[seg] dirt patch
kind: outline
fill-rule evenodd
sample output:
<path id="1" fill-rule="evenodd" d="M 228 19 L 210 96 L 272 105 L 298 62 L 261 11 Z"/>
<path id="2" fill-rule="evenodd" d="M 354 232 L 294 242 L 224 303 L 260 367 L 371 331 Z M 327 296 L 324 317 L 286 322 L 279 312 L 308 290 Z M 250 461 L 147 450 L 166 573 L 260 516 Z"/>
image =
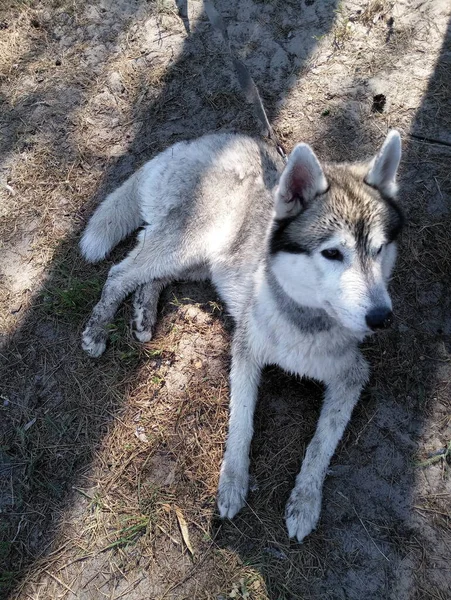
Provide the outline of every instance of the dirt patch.
<path id="1" fill-rule="evenodd" d="M 252 488 L 246 509 L 232 522 L 220 523 L 216 518 L 215 495 L 227 419 L 230 322 L 210 285 L 179 284 L 165 292 L 155 339 L 141 347 L 130 338 L 128 304 L 117 315 L 106 355 L 94 362 L 80 351 L 80 331 L 103 285 L 108 268 L 128 250 L 125 243 L 107 263 L 94 267 L 83 263 L 76 248 L 79 234 L 95 204 L 142 163 L 173 142 L 222 129 L 259 134 L 252 110 L 243 100 L 223 41 L 211 29 L 200 2 L 189 1 L 185 20 L 170 0 L 73 2 L 64 0 L 9 1 L 0 8 L 0 223 L 1 241 L 0 552 L 0 591 L 5 598 L 125 598 L 378 599 L 444 599 L 451 596 L 449 568 L 451 486 L 446 449 L 450 441 L 451 321 L 451 199 L 450 14 L 448 2 L 345 2 L 240 0 L 220 6 L 235 53 L 247 64 L 263 96 L 272 124 L 288 150 L 299 141 L 310 142 L 323 160 L 354 160 L 373 153 L 391 126 L 400 129 L 404 142 L 400 198 L 409 219 L 392 288 L 397 318 L 395 328 L 365 345 L 373 376 L 330 466 L 319 527 L 301 546 L 287 541 L 282 512 L 318 418 L 322 390 L 311 382 L 297 381 L 274 368 L 264 371 L 251 460 Z"/>

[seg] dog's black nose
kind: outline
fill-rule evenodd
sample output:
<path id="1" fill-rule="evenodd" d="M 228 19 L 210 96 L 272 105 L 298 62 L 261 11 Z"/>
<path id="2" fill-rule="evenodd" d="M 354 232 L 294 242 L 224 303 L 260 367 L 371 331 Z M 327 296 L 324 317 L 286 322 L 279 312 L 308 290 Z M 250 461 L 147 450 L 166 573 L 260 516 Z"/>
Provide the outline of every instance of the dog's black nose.
<path id="1" fill-rule="evenodd" d="M 388 328 L 392 324 L 393 318 L 393 314 L 391 310 L 385 307 L 377 307 L 369 312 L 366 316 L 366 322 L 368 326 L 373 330 L 384 329 Z"/>

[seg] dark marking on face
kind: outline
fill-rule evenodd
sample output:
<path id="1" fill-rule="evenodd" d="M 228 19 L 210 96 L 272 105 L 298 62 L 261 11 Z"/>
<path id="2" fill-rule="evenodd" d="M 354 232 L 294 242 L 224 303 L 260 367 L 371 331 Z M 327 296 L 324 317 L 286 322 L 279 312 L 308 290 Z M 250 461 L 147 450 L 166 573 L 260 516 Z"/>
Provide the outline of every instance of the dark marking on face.
<path id="1" fill-rule="evenodd" d="M 270 239 L 270 254 L 273 255 L 279 252 L 286 252 L 292 254 L 298 254 L 309 253 L 308 249 L 297 242 L 291 237 L 289 229 L 290 224 L 296 220 L 297 216 L 276 220 L 274 223 Z"/>
<path id="2" fill-rule="evenodd" d="M 369 245 L 368 241 L 369 239 L 371 223 L 369 223 L 363 218 L 358 218 L 353 227 L 354 237 L 355 235 L 356 243 L 358 248 L 367 249 Z"/>
<path id="3" fill-rule="evenodd" d="M 405 224 L 405 217 L 403 212 L 399 206 L 392 198 L 384 196 L 383 199 L 388 205 L 389 213 L 388 217 L 386 221 L 385 233 L 387 237 L 389 243 L 395 241 L 401 232 Z"/>
<path id="4" fill-rule="evenodd" d="M 367 164 L 359 165 L 325 165 L 325 174 L 330 186 L 325 194 L 322 194 L 309 203 L 296 215 L 275 221 L 269 240 L 269 252 L 272 256 L 278 252 L 311 254 L 331 237 L 343 231 L 347 231 L 355 238 L 361 259 L 365 263 L 374 255 L 375 249 L 371 245 L 374 231 L 382 231 L 385 235 L 388 243 L 395 241 L 404 224 L 403 214 L 394 198 L 381 193 L 376 187 L 365 183 Z"/>
<path id="5" fill-rule="evenodd" d="M 364 182 L 367 186 L 377 191 L 380 195 L 381 201 L 385 203 L 388 210 L 388 214 L 386 220 L 385 234 L 386 234 L 389 243 L 390 243 L 396 240 L 405 225 L 405 217 L 403 212 L 394 197 L 384 194 L 375 186 L 369 183 L 365 179 Z"/>

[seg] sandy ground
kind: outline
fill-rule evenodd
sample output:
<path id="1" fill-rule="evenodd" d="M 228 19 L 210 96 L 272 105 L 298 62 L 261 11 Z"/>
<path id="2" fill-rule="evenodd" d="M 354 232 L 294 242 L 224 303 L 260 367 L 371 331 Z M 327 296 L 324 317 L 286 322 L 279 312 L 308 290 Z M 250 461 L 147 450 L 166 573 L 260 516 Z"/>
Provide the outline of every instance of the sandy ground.
<path id="1" fill-rule="evenodd" d="M 221 38 L 211 30 L 200 1 L 190 1 L 184 20 L 171 0 L 41 0 L 5 0 L 0 7 L 0 258 L 1 348 L 0 403 L 0 597 L 7 599 L 257 599 L 444 600 L 451 597 L 450 467 L 444 450 L 451 440 L 451 172 L 451 4 L 444 0 L 286 1 L 229 0 L 220 5 L 234 52 L 247 64 L 262 94 L 271 121 L 287 149 L 300 141 L 309 142 L 323 160 L 351 160 L 372 155 L 390 127 L 398 128 L 404 140 L 400 199 L 408 219 L 392 288 L 396 314 L 394 329 L 364 345 L 374 373 L 334 458 L 325 486 L 322 516 L 317 530 L 300 545 L 287 540 L 282 511 L 318 417 L 322 389 L 311 382 L 294 380 L 275 368 L 267 369 L 263 379 L 252 450 L 252 490 L 248 505 L 233 522 L 219 523 L 215 507 L 215 492 L 226 428 L 231 323 L 211 286 L 180 283 L 165 291 L 156 338 L 144 348 L 132 342 L 128 330 L 130 307 L 126 304 L 116 319 L 110 347 L 100 361 L 91 360 L 80 351 L 80 333 L 112 264 L 122 257 L 131 244 L 121 246 L 110 260 L 99 266 L 86 266 L 76 250 L 79 234 L 97 202 L 136 168 L 173 142 L 227 129 L 259 135 L 259 126 L 243 99 Z"/>

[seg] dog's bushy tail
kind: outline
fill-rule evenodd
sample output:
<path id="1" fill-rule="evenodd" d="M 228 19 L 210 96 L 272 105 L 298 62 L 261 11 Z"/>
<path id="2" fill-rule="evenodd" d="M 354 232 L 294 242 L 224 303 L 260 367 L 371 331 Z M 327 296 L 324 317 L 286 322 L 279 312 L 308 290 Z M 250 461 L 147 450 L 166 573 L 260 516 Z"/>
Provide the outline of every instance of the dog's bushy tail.
<path id="1" fill-rule="evenodd" d="M 143 223 L 139 208 L 136 175 L 132 175 L 129 179 L 124 182 L 120 187 L 108 195 L 95 211 L 89 222 L 87 227 L 82 236 L 80 246 L 82 254 L 88 262 L 97 262 L 101 260 L 123 239 Z"/>

